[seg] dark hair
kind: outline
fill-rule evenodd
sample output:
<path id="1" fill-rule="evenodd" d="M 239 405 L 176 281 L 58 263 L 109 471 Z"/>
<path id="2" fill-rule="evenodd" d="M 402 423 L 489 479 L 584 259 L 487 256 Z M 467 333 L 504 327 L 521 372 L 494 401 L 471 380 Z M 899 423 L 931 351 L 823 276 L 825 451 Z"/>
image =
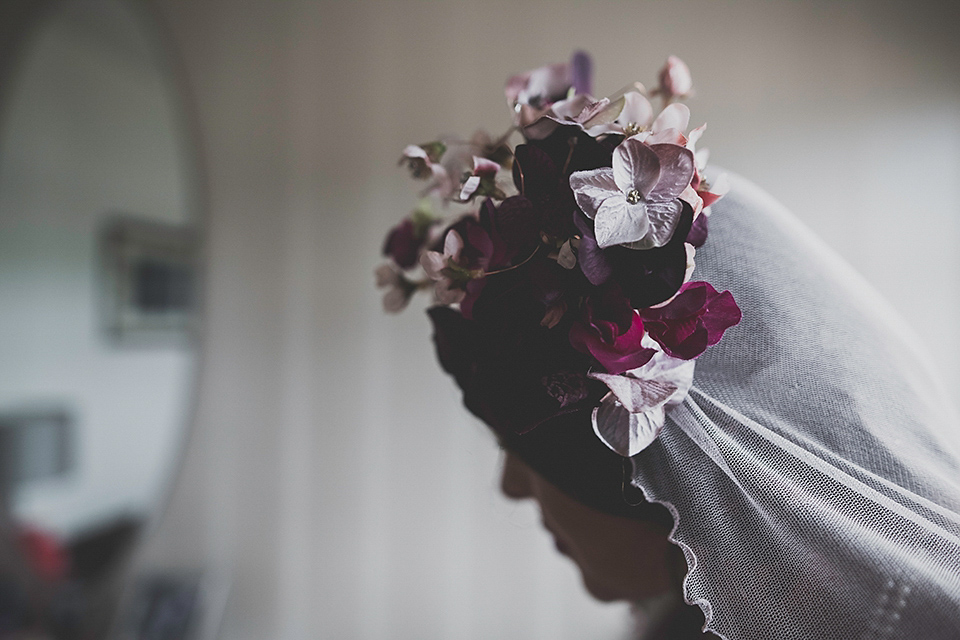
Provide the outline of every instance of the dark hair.
<path id="1" fill-rule="evenodd" d="M 501 435 L 501 444 L 522 459 L 531 468 L 562 491 L 583 504 L 608 514 L 651 522 L 670 532 L 673 522 L 670 512 L 661 505 L 646 501 L 639 490 L 630 485 L 631 461 L 607 448 L 593 432 L 590 409 L 557 416 L 525 433 Z"/>

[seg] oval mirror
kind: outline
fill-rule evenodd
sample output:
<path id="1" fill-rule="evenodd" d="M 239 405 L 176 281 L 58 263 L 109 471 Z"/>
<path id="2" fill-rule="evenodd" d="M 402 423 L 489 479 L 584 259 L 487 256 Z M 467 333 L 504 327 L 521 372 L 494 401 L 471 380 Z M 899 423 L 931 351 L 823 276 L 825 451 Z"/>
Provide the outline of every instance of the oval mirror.
<path id="1" fill-rule="evenodd" d="M 0 480 L 4 557 L 0 587 L 0 637 L 16 629 L 39 630 L 39 637 L 87 637 L 91 622 L 107 606 L 102 595 L 163 498 L 174 474 L 191 417 L 198 357 L 200 214 L 194 154 L 168 58 L 155 27 L 139 6 L 117 0 L 62 0 L 15 13 L 20 25 L 6 24 L 7 39 L 15 43 L 0 94 Z"/>

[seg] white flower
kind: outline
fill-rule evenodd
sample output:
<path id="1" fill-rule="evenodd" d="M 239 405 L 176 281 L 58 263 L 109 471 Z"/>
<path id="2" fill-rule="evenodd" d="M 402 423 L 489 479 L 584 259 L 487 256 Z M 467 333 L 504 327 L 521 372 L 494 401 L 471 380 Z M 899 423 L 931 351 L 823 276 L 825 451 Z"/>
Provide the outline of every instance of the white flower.
<path id="1" fill-rule="evenodd" d="M 618 375 L 602 373 L 592 373 L 587 375 L 605 383 L 611 390 L 593 411 L 592 422 L 595 433 L 612 450 L 626 458 L 635 455 L 654 442 L 665 422 L 666 410 L 683 402 L 692 386 L 696 360 L 684 360 L 670 356 L 661 350 L 658 344 L 647 335 L 643 336 L 640 346 L 657 349 L 657 353 L 645 365 Z"/>

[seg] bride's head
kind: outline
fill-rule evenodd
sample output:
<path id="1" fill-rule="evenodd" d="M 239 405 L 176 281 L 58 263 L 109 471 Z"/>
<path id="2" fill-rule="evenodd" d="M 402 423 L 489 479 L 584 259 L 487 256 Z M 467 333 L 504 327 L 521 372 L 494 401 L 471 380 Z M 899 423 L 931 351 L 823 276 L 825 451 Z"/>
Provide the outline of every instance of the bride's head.
<path id="1" fill-rule="evenodd" d="M 669 531 L 657 517 L 633 518 L 605 513 L 574 499 L 531 468 L 515 453 L 506 450 L 500 487 L 507 497 L 515 499 L 533 499 L 539 504 L 544 528 L 553 536 L 557 550 L 577 564 L 581 572 L 584 585 L 591 595 L 602 601 L 626 600 L 640 601 L 673 591 L 677 585 L 675 578 L 677 562 L 676 549 L 666 538 Z"/>
<path id="2" fill-rule="evenodd" d="M 604 446 L 592 431 L 589 413 L 583 412 L 561 416 L 525 434 L 501 439 L 504 451 L 501 490 L 509 499 L 534 500 L 539 506 L 543 525 L 553 537 L 558 551 L 572 560 L 580 569 L 585 587 L 595 598 L 603 601 L 626 600 L 635 602 L 669 593 L 679 593 L 683 565 L 682 552 L 667 539 L 674 522 L 665 507 L 644 501 L 637 491 L 626 483 L 624 459 Z"/>

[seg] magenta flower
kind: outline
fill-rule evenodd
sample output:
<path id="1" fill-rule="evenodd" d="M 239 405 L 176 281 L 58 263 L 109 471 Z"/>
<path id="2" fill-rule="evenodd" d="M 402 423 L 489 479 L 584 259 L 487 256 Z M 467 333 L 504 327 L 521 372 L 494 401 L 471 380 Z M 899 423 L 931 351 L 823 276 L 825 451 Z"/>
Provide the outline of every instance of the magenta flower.
<path id="1" fill-rule="evenodd" d="M 617 287 L 607 287 L 600 297 L 589 297 L 584 306 L 584 318 L 572 325 L 569 334 L 570 343 L 577 350 L 591 355 L 611 374 L 618 374 L 642 366 L 653 356 L 655 349 L 641 347 L 641 341 L 644 334 L 644 324 L 639 314 L 630 307 L 629 303 Z"/>
<path id="2" fill-rule="evenodd" d="M 718 293 L 708 282 L 689 282 L 682 287 L 679 294 L 669 303 L 661 307 L 644 309 L 641 313 L 648 333 L 669 355 L 686 360 L 690 360 L 700 355 L 706 348 L 719 342 L 725 330 L 739 323 L 741 319 L 741 312 L 729 290 Z"/>
<path id="3" fill-rule="evenodd" d="M 678 197 L 690 183 L 694 173 L 694 157 L 689 150 L 674 144 L 657 144 L 649 146 L 635 138 L 629 138 L 620 143 L 613 155 L 612 168 L 606 167 L 571 174 L 569 181 L 577 202 L 584 214 L 593 219 L 596 241 L 600 248 L 623 244 L 639 250 L 663 246 L 670 240 L 679 220 L 682 207 Z"/>

